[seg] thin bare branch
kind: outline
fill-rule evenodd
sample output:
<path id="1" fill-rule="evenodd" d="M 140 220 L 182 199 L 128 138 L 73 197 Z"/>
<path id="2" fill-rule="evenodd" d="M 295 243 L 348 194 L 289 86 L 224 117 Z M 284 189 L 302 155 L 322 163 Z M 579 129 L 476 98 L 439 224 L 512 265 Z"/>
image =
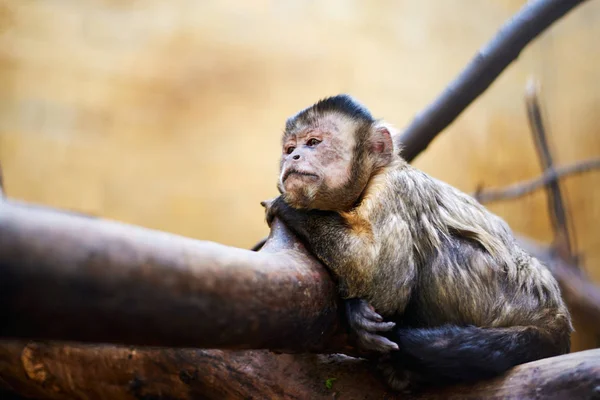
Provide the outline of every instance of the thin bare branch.
<path id="1" fill-rule="evenodd" d="M 446 88 L 439 97 L 416 116 L 402 134 L 398 136 L 399 145 L 403 146 L 402 155 L 406 160 L 411 161 L 427 147 L 439 133 L 449 125 L 481 94 L 486 90 L 505 68 L 513 62 L 528 44 L 553 23 L 585 0 L 531 0 L 522 7 L 520 11 L 504 24 L 492 40 L 479 50 L 475 56 L 466 67 Z"/>
<path id="2" fill-rule="evenodd" d="M 548 199 L 548 211 L 552 224 L 554 235 L 554 246 L 562 258 L 570 262 L 574 261 L 571 240 L 570 226 L 559 180 L 554 180 L 545 185 Z M 530 79 L 527 86 L 525 98 L 529 124 L 540 163 L 544 173 L 551 172 L 555 170 L 546 128 L 543 120 L 539 97 L 539 84 L 532 79 Z"/>
<path id="3" fill-rule="evenodd" d="M 480 189 L 472 195 L 480 202 L 483 203 L 488 203 L 496 201 L 514 199 L 524 196 L 536 190 L 544 187 L 550 183 L 567 176 L 578 174 L 598 169 L 600 169 L 600 158 L 591 159 L 579 162 L 563 167 L 559 167 L 545 173 L 540 177 L 508 186 L 504 188 L 494 189 Z"/>

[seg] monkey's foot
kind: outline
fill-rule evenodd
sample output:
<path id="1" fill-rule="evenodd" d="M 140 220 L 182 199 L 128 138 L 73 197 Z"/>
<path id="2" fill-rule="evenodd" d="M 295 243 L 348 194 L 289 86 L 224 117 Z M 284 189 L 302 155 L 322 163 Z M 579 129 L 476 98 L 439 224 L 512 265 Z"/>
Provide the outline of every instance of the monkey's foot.
<path id="1" fill-rule="evenodd" d="M 398 350 L 399 345 L 376 333 L 389 331 L 395 326 L 395 322 L 383 322 L 383 317 L 377 313 L 371 305 L 366 300 L 356 298 L 346 300 L 346 311 L 349 324 L 352 330 L 356 333 L 359 343 L 363 349 L 382 353 L 386 353 L 394 350 Z"/>

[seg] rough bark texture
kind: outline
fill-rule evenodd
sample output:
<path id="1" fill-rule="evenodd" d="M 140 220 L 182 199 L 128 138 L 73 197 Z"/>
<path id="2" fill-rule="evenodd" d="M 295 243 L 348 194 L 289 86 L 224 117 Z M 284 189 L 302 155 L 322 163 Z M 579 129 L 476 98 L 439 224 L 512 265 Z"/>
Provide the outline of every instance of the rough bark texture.
<path id="1" fill-rule="evenodd" d="M 339 385 L 352 395 L 366 390 L 381 397 L 386 392 L 382 383 L 365 369 L 364 361 L 343 356 L 274 354 L 267 351 L 237 351 L 174 349 L 130 348 L 117 346 L 77 345 L 70 346 L 53 343 L 0 342 L 0 375 L 4 380 L 4 385 L 23 395 L 36 398 L 65 399 L 79 398 L 115 400 L 126 399 L 280 399 L 329 398 Z M 326 380 L 335 377 L 332 391 L 326 387 Z"/>
<path id="2" fill-rule="evenodd" d="M 477 399 L 481 398 L 524 399 L 534 398 L 555 399 L 588 399 L 600 395 L 600 350 L 587 351 L 539 361 L 516 367 L 504 377 L 472 385 L 428 391 L 413 395 L 400 395 L 389 392 L 365 361 L 339 355 L 283 354 L 277 355 L 264 351 L 238 352 L 213 350 L 168 349 L 146 349 L 109 346 L 64 345 L 48 343 L 0 342 L 0 385 L 29 397 L 53 399 L 96 399 L 117 400 L 150 399 L 377 399 L 395 398 L 410 399 Z"/>
<path id="3" fill-rule="evenodd" d="M 322 350 L 339 326 L 335 286 L 326 270 L 290 235 L 282 224 L 276 223 L 268 243 L 259 253 L 107 221 L 68 214 L 6 201 L 0 204 L 0 321 L 0 337 L 32 338 L 174 347 L 280 349 L 299 351 Z"/>

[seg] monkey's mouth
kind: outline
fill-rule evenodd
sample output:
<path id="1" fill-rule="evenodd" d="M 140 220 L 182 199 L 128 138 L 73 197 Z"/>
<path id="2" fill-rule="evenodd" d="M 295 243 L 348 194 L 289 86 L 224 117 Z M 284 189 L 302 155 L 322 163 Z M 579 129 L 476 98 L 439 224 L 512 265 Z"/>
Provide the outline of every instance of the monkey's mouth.
<path id="1" fill-rule="evenodd" d="M 284 174 L 282 178 L 282 182 L 285 182 L 289 176 L 290 177 L 292 175 L 305 176 L 309 177 L 318 178 L 318 175 L 306 172 L 293 169 L 288 169 Z"/>

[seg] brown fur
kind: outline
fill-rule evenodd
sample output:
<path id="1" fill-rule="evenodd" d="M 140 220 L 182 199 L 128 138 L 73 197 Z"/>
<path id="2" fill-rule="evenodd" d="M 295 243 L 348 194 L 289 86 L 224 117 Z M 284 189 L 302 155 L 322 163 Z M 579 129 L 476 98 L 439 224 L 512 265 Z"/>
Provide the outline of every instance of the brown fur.
<path id="1" fill-rule="evenodd" d="M 430 328 L 446 326 L 470 326 L 495 329 L 492 333 L 506 339 L 511 335 L 538 335 L 546 345 L 532 355 L 522 355 L 520 361 L 568 352 L 572 327 L 569 313 L 563 301 L 556 281 L 546 267 L 519 247 L 507 224 L 468 195 L 412 167 L 398 155 L 398 150 L 388 146 L 386 133 L 392 129 L 381 122 L 370 119 L 370 114 L 352 117 L 318 104 L 288 120 L 284 143 L 292 135 L 314 129 L 322 129 L 323 147 L 305 152 L 300 160 L 291 160 L 285 153 L 282 159 L 282 170 L 294 162 L 315 166 L 319 157 L 331 157 L 325 143 L 330 133 L 337 140 L 355 144 L 348 149 L 353 157 L 336 157 L 338 164 L 332 169 L 311 170 L 321 179 L 308 181 L 303 189 L 314 195 L 299 206 L 293 201 L 297 196 L 280 185 L 286 204 L 278 198 L 268 212 L 270 216 L 277 215 L 307 242 L 311 249 L 331 270 L 338 279 L 342 296 L 348 299 L 365 299 L 379 314 L 401 326 L 416 328 Z M 335 178 L 346 183 L 330 196 L 323 175 L 344 171 L 343 162 L 350 162 L 350 173 Z M 430 348 L 451 343 L 448 335 L 429 343 Z"/>

